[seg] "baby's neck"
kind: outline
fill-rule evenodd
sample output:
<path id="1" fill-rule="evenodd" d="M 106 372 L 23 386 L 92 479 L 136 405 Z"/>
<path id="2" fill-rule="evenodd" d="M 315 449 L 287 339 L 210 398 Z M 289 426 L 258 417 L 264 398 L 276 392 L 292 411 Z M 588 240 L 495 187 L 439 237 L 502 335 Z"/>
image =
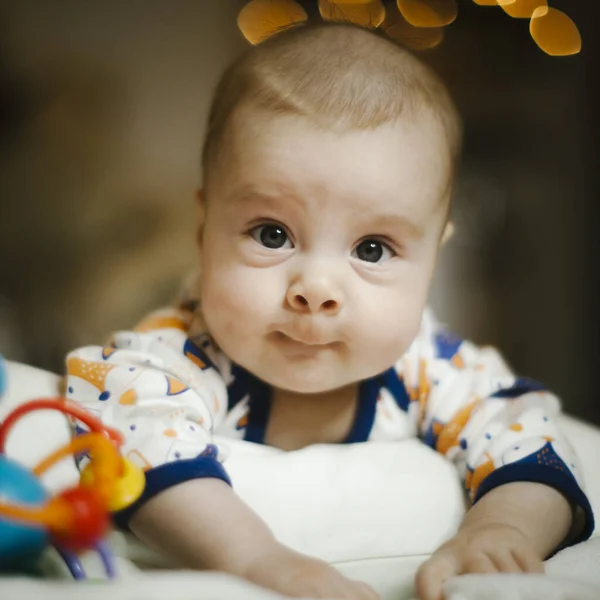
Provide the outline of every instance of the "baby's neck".
<path id="1" fill-rule="evenodd" d="M 349 434 L 354 421 L 358 397 L 358 383 L 332 391 L 316 394 L 301 394 L 278 389 L 273 390 L 270 416 L 265 437 L 265 444 L 289 451 L 299 449 L 312 444 L 323 443 L 339 443 L 344 441 Z"/>

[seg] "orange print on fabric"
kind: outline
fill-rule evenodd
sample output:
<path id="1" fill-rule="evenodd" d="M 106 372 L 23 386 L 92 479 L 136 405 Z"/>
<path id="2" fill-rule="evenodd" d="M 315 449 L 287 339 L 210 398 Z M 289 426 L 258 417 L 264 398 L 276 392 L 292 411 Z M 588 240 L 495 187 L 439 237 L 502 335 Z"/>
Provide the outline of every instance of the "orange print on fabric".
<path id="1" fill-rule="evenodd" d="M 426 406 L 428 401 L 431 388 L 427 375 L 427 363 L 425 359 L 422 359 L 419 364 L 419 375 L 417 397 L 420 406 L 421 422 L 425 417 Z"/>
<path id="2" fill-rule="evenodd" d="M 176 315 L 150 315 L 139 323 L 134 329 L 135 332 L 141 332 L 139 333 L 149 332 L 160 329 L 175 329 L 186 332 L 187 328 L 186 324 L 182 318 Z"/>
<path id="3" fill-rule="evenodd" d="M 188 359 L 192 361 L 196 366 L 203 370 L 206 369 L 206 363 L 200 359 L 200 358 L 190 352 L 186 352 L 185 355 Z"/>
<path id="4" fill-rule="evenodd" d="M 108 347 L 104 347 L 102 351 L 102 357 L 105 361 L 106 360 L 112 356 L 117 350 L 116 348 Z"/>
<path id="5" fill-rule="evenodd" d="M 470 419 L 475 409 L 479 406 L 480 400 L 477 399 L 458 411 L 448 423 L 444 425 L 438 437 L 436 448 L 438 452 L 445 454 L 453 447 L 459 445 L 459 441 L 460 435 Z"/>
<path id="6" fill-rule="evenodd" d="M 465 367 L 465 363 L 462 357 L 458 351 L 452 358 L 451 361 L 452 364 L 459 369 L 464 369 Z"/>
<path id="7" fill-rule="evenodd" d="M 172 396 L 180 394 L 190 389 L 179 380 L 169 376 L 167 376 L 167 395 Z"/>
<path id="8" fill-rule="evenodd" d="M 108 374 L 116 365 L 88 361 L 74 357 L 68 359 L 67 364 L 67 371 L 68 375 L 78 377 L 86 381 L 95 387 L 101 392 L 105 392 L 106 378 Z"/>
<path id="9" fill-rule="evenodd" d="M 124 405 L 135 405 L 137 400 L 137 395 L 134 389 L 129 389 L 121 395 L 119 400 L 119 404 Z"/>
<path id="10" fill-rule="evenodd" d="M 470 493 L 471 500 L 474 499 L 481 484 L 487 476 L 491 474 L 495 469 L 494 463 L 489 454 L 486 453 L 487 460 L 479 466 L 473 470 L 469 468 L 465 479 L 465 484 Z"/>

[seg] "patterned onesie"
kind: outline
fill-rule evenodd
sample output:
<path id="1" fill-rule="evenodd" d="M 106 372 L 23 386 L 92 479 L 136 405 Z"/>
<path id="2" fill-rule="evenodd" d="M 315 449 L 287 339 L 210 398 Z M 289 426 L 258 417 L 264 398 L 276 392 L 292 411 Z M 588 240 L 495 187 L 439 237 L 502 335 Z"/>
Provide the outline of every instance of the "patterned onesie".
<path id="1" fill-rule="evenodd" d="M 560 410 L 559 400 L 535 381 L 514 376 L 494 348 L 479 348 L 450 334 L 426 310 L 419 333 L 407 352 L 388 370 L 359 384 L 358 407 L 346 443 L 402 440 L 417 436 L 454 463 L 472 503 L 497 486 L 512 481 L 529 481 L 547 484 L 562 492 L 573 506 L 575 516 L 572 543 L 588 538 L 594 529 L 594 517 L 588 500 L 582 490 L 582 474 L 574 452 L 555 422 Z M 215 346 L 202 323 L 198 300 L 187 298 L 176 307 L 154 312 L 132 331 L 117 332 L 107 347 L 91 346 L 75 350 L 67 358 L 67 398 L 78 402 L 108 425 L 117 428 L 125 435 L 124 455 L 144 469 L 146 476 L 146 491 L 136 504 L 116 516 L 117 524 L 126 528 L 130 516 L 142 504 L 165 489 L 196 477 L 217 477 L 230 484 L 218 447 L 213 443 L 213 434 L 263 444 L 270 408 L 271 388 L 231 361 Z"/>

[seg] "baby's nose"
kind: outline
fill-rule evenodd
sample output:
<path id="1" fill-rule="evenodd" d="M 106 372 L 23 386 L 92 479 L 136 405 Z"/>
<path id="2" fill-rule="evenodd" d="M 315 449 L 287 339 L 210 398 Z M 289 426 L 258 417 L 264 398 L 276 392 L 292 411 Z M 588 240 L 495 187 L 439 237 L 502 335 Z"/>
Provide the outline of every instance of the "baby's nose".
<path id="1" fill-rule="evenodd" d="M 340 291 L 326 281 L 321 279 L 321 281 L 305 282 L 300 281 L 290 286 L 286 297 L 287 301 L 292 308 L 298 312 L 313 313 L 321 312 L 333 316 L 340 312 L 342 305 L 342 295 Z"/>
<path id="2" fill-rule="evenodd" d="M 317 301 L 313 302 L 309 301 L 305 295 L 297 294 L 291 297 L 290 303 L 294 309 L 301 311 L 313 312 L 322 311 L 331 314 L 339 313 L 339 302 L 333 299 L 329 299 L 322 302 Z"/>

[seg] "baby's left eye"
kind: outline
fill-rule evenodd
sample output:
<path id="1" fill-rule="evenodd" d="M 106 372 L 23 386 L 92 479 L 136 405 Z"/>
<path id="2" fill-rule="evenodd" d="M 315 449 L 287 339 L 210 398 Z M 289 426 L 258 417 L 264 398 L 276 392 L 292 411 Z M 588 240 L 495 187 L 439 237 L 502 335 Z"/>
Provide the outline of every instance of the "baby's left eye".
<path id="1" fill-rule="evenodd" d="M 396 256 L 396 254 L 386 243 L 373 239 L 368 239 L 359 243 L 352 253 L 352 256 L 366 262 L 373 263 L 384 262 Z"/>

